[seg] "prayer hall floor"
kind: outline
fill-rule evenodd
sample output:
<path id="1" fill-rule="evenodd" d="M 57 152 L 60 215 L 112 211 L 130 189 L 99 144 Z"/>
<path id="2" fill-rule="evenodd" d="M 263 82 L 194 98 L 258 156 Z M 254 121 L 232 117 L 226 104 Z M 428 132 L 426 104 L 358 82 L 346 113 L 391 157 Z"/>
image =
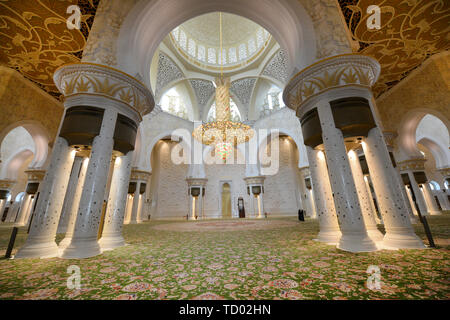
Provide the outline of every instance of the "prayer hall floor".
<path id="1" fill-rule="evenodd" d="M 64 260 L 59 258 L 46 259 L 0 260 L 0 299 L 450 299 L 450 212 L 438 216 L 430 216 L 428 220 L 438 248 L 422 250 L 402 250 L 352 254 L 313 240 L 318 232 L 318 220 L 297 221 L 293 218 L 258 220 L 213 220 L 198 222 L 149 221 L 141 224 L 124 226 L 124 235 L 127 246 L 87 259 Z M 378 266 L 381 274 L 381 290 L 371 290 L 367 289 L 368 268 L 372 265 Z M 67 271 L 71 265 L 79 266 L 81 274 L 81 289 L 67 289 L 67 280 L 70 275 Z M 0 224 L 0 255 L 4 256 L 11 232 L 12 224 Z M 20 228 L 13 253 L 25 242 L 26 228 Z M 421 224 L 415 224 L 416 233 L 427 243 Z M 62 241 L 63 235 L 57 235 L 57 242 Z"/>

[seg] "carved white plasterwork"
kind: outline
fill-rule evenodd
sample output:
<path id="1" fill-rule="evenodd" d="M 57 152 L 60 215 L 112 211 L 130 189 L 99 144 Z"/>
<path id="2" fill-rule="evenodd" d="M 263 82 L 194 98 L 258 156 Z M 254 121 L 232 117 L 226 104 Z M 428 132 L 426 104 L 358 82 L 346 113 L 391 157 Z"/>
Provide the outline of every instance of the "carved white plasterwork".
<path id="1" fill-rule="evenodd" d="M 157 76 L 157 80 L 155 92 L 156 101 L 158 101 L 162 94 L 161 90 L 162 90 L 170 83 L 176 80 L 184 78 L 184 74 L 180 69 L 168 56 L 161 52 L 159 54 L 158 69 Z"/>
<path id="2" fill-rule="evenodd" d="M 327 57 L 347 53 L 351 53 L 352 49 L 346 32 L 346 27 L 340 15 L 340 9 L 337 5 L 337 1 L 331 0 L 317 0 L 313 1 L 309 0 L 299 0 L 307 12 L 311 17 L 316 35 L 317 59 L 321 59 Z"/>
<path id="3" fill-rule="evenodd" d="M 262 75 L 270 77 L 275 79 L 281 82 L 281 83 L 285 83 L 288 79 L 288 75 L 287 64 L 288 63 L 287 56 L 284 50 L 279 50 L 271 59 L 264 69 Z"/>
<path id="4" fill-rule="evenodd" d="M 368 56 L 356 54 L 346 54 L 322 60 L 300 72 L 292 78 L 285 88 L 283 95 L 283 99 L 287 106 L 292 109 L 297 111 L 308 99 L 321 93 L 329 89 L 351 85 L 359 85 L 370 89 L 377 80 L 380 73 L 380 65 L 376 60 Z"/>
<path id="5" fill-rule="evenodd" d="M 214 96 L 215 90 L 214 86 L 211 81 L 199 79 L 193 79 L 189 81 L 196 95 L 198 104 L 199 104 L 200 110 L 204 109 L 202 107 L 206 105 L 210 99 L 213 94 Z"/>
<path id="6" fill-rule="evenodd" d="M 81 63 L 77 64 L 66 65 L 56 70 L 54 74 L 54 81 L 58 89 L 66 98 L 78 95 L 103 96 L 121 102 L 136 112 L 142 117 L 151 112 L 154 106 L 154 99 L 147 87 L 134 78 L 120 71 L 110 67 L 87 63 Z"/>
<path id="7" fill-rule="evenodd" d="M 231 85 L 230 90 L 239 100 L 242 104 L 246 106 L 249 104 L 255 83 L 256 82 L 256 78 L 243 78 L 245 79 L 240 79 L 232 82 Z"/>

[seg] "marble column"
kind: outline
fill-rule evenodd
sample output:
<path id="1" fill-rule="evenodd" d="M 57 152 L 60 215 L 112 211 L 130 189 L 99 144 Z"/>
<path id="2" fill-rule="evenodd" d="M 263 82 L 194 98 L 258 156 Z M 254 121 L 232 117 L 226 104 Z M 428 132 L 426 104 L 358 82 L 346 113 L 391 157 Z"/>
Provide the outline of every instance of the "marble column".
<path id="1" fill-rule="evenodd" d="M 264 189 L 264 184 L 265 176 L 254 176 L 252 177 L 245 177 L 244 180 L 248 188 L 250 188 L 251 210 L 251 217 L 256 218 L 264 218 L 265 216 L 263 199 Z"/>
<path id="2" fill-rule="evenodd" d="M 402 194 L 402 190 L 403 186 L 395 176 L 395 172 L 381 131 L 378 127 L 374 127 L 369 131 L 368 136 L 362 143 L 371 178 L 377 198 L 380 212 L 383 218 L 386 232 L 382 244 L 384 248 L 391 248 L 395 249 L 402 248 L 424 248 L 424 244 L 414 232 L 410 221 L 409 214 L 405 206 Z"/>
<path id="3" fill-rule="evenodd" d="M 55 257 L 58 253 L 58 247 L 55 241 L 56 232 L 72 167 L 75 155 L 75 151 L 70 149 L 67 142 L 64 138 L 57 137 L 52 154 L 50 163 L 47 169 L 38 201 L 35 214 L 32 222 L 29 235 L 25 243 L 16 254 L 15 258 L 38 258 Z"/>
<path id="4" fill-rule="evenodd" d="M 407 173 L 411 184 L 411 189 L 414 194 L 418 208 L 419 209 L 422 216 L 424 216 L 428 215 L 428 210 L 425 199 L 424 195 L 417 182 L 412 171 L 409 170 L 405 173 Z"/>
<path id="5" fill-rule="evenodd" d="M 354 181 L 348 158 L 342 131 L 336 128 L 330 104 L 323 102 L 317 106 L 322 131 L 322 135 L 328 167 L 328 171 L 333 192 L 336 211 L 342 235 L 338 245 L 340 249 L 352 252 L 365 252 L 377 250 L 376 244 L 369 237 L 367 233 L 361 208 L 359 202 L 358 195 Z"/>
<path id="6" fill-rule="evenodd" d="M 339 226 L 334 203 L 329 176 L 324 154 L 322 151 L 313 149 L 307 145 L 307 154 L 309 165 L 309 169 L 311 176 L 311 180 L 314 191 L 313 193 L 317 216 L 319 223 L 320 230 L 316 241 L 337 245 L 341 237 L 341 232 Z"/>
<path id="7" fill-rule="evenodd" d="M 114 142 L 113 138 L 118 114 L 116 110 L 112 109 L 105 109 L 99 135 L 95 137 L 92 145 L 92 149 L 84 183 L 74 230 L 70 244 L 64 250 L 61 255 L 62 258 L 85 258 L 95 256 L 102 252 L 97 240 L 98 230 L 101 218 L 104 197 L 112 154 Z"/>
<path id="8" fill-rule="evenodd" d="M 369 181 L 370 177 L 369 175 L 365 175 L 364 178 L 364 180 L 366 187 L 367 192 L 370 198 L 370 202 L 372 209 L 372 211 L 376 220 L 377 224 L 383 224 L 383 220 L 378 217 L 377 210 L 375 206 L 375 200 L 373 196 Z"/>
<path id="9" fill-rule="evenodd" d="M 82 165 L 80 169 L 76 187 L 73 198 L 70 205 L 67 209 L 68 219 L 66 231 L 64 239 L 58 244 L 59 254 L 62 254 L 63 250 L 69 245 L 72 239 L 74 229 L 80 202 L 89 161 L 89 157 L 84 157 L 83 160 Z"/>
<path id="10" fill-rule="evenodd" d="M 371 195 L 368 193 L 359 159 L 359 158 L 355 151 L 351 150 L 348 154 L 353 177 L 357 191 L 360 205 L 363 215 L 365 225 L 369 236 L 372 240 L 377 242 L 383 240 L 384 235 L 378 230 L 377 225 L 375 218 L 376 213 L 372 209 L 372 203 Z"/>
<path id="11" fill-rule="evenodd" d="M 410 188 L 409 187 L 405 185 L 405 190 L 407 193 L 408 198 L 410 203 L 411 209 L 412 207 L 413 214 L 417 215 L 418 217 L 418 213 L 416 207 L 416 206 L 413 200 Z"/>
<path id="12" fill-rule="evenodd" d="M 306 211 L 306 216 L 307 216 L 314 219 L 317 218 L 316 213 L 315 207 L 314 206 L 312 192 L 312 188 L 307 188 L 305 180 L 310 176 L 309 167 L 302 167 L 304 168 L 299 168 L 299 185 L 300 193 L 302 200 L 301 202 L 304 210 Z"/>
<path id="13" fill-rule="evenodd" d="M 131 194 L 127 194 L 126 206 L 126 210 L 125 215 L 124 224 L 130 224 L 131 217 L 132 211 L 133 202 L 133 198 Z"/>
<path id="14" fill-rule="evenodd" d="M 122 233 L 125 211 L 129 183 L 131 171 L 131 165 L 133 152 L 131 150 L 128 154 L 117 158 L 114 164 L 114 168 L 111 185 L 104 225 L 102 236 L 99 243 L 103 251 L 106 250 L 111 250 L 126 244 L 125 243 Z"/>
<path id="15" fill-rule="evenodd" d="M 7 203 L 6 199 L 0 199 L 0 220 L 3 215 L 4 210 L 6 206 L 6 201 Z"/>
<path id="16" fill-rule="evenodd" d="M 189 197 L 189 210 L 188 219 L 193 220 L 197 219 L 204 218 L 203 213 L 203 194 L 206 184 L 208 180 L 205 178 L 199 178 L 187 177 L 186 181 L 188 185 Z M 191 189 L 196 188 L 193 190 Z"/>
<path id="17" fill-rule="evenodd" d="M 425 200 L 427 204 L 429 214 L 434 215 L 440 215 L 441 213 L 436 203 L 436 201 L 434 197 L 428 182 L 427 182 L 423 184 L 421 188 L 423 192 Z"/>
<path id="18" fill-rule="evenodd" d="M 25 225 L 25 220 L 27 216 L 28 211 L 32 198 L 31 200 L 32 195 L 30 194 L 25 193 L 22 203 L 21 207 L 20 207 L 19 211 L 15 224 L 15 226 L 20 227 Z"/>
<path id="19" fill-rule="evenodd" d="M 136 224 L 142 222 L 138 219 L 140 219 L 139 215 L 138 217 L 140 198 L 140 189 L 141 183 L 142 182 L 138 181 L 136 183 L 136 189 L 133 196 L 132 209 L 131 217 L 129 223 L 132 224 Z"/>
<path id="20" fill-rule="evenodd" d="M 83 157 L 75 156 L 74 162 L 71 173 L 64 202 L 62 211 L 57 230 L 57 233 L 66 233 L 67 228 L 70 216 L 70 209 L 74 200 L 75 191 L 76 191 L 79 174 L 82 165 Z"/>

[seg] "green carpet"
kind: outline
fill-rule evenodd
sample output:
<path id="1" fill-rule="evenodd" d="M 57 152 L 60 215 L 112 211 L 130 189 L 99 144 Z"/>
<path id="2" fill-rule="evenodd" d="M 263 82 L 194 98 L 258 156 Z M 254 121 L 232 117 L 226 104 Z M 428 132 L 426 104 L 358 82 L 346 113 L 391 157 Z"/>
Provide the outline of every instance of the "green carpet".
<path id="1" fill-rule="evenodd" d="M 293 226 L 264 230 L 249 230 L 222 232 L 178 232 L 153 229 L 154 225 L 171 222 L 154 221 L 124 227 L 124 236 L 129 245 L 89 259 L 75 260 L 50 259 L 0 260 L 0 299 L 450 299 L 450 246 L 446 245 L 450 237 L 450 214 L 428 218 L 433 233 L 439 245 L 437 249 L 388 251 L 384 250 L 371 253 L 351 254 L 313 240 L 318 231 L 318 221 L 296 222 Z M 381 290 L 368 290 L 366 283 L 368 276 L 366 272 L 370 265 L 379 266 L 381 274 Z M 67 289 L 67 268 L 71 265 L 78 265 L 81 271 L 81 290 Z M 11 231 L 11 226 L 0 225 L 0 254 L 4 255 Z M 14 252 L 25 241 L 26 231 L 23 227 L 19 233 Z M 422 226 L 418 223 L 415 227 L 419 235 L 425 239 Z M 57 241 L 61 241 L 62 235 L 58 235 Z"/>

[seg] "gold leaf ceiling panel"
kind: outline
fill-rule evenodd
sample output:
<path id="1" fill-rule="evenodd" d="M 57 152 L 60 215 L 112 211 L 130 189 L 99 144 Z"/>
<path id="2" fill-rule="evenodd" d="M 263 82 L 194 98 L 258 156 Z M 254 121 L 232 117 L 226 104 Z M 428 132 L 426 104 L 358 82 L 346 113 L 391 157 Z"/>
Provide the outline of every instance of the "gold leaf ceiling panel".
<path id="1" fill-rule="evenodd" d="M 79 62 L 82 55 L 99 0 L 36 0 L 30 1 L 26 0 L 0 0 L 0 63 L 17 70 L 28 79 L 36 83 L 46 91 L 56 96 L 59 94 L 52 77 L 55 70 L 64 64 Z M 66 20 L 72 15 L 65 12 L 70 5 L 79 5 L 81 13 L 81 29 L 68 29 Z"/>
<path id="2" fill-rule="evenodd" d="M 450 49 L 450 0 L 339 0 L 341 7 L 354 40 L 358 41 L 360 45 L 359 52 L 376 58 L 381 64 L 381 73 L 378 81 L 374 86 L 375 95 L 378 96 L 395 85 L 411 71 L 422 64 L 429 56 Z M 381 28 L 371 30 L 367 29 L 367 21 L 370 16 L 366 10 L 371 5 L 378 5 L 381 10 Z"/>

